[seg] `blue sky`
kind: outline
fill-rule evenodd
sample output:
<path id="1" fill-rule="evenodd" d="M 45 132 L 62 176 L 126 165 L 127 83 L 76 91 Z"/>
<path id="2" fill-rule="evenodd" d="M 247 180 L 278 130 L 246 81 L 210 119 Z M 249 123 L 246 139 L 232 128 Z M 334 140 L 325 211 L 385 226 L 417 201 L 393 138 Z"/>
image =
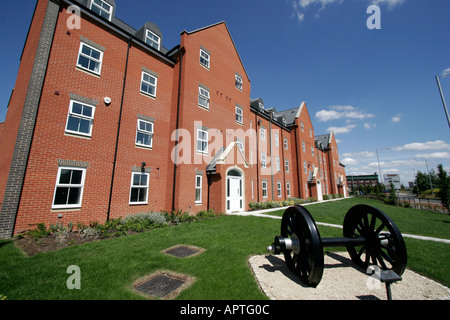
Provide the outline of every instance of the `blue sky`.
<path id="1" fill-rule="evenodd" d="M 450 131 L 434 77 L 450 71 L 450 1 L 445 0 L 212 0 L 181 1 L 116 0 L 117 5 L 116 16 L 137 29 L 149 21 L 156 23 L 163 32 L 163 45 L 169 49 L 179 44 L 181 30 L 191 31 L 221 21 L 226 22 L 252 83 L 252 98 L 262 97 L 266 106 L 282 110 L 297 107 L 305 100 L 317 135 L 334 130 L 338 143 L 341 161 L 346 165 L 347 174 L 371 174 L 379 171 L 376 153 L 378 149 L 382 173 L 399 173 L 404 184 L 413 179 L 414 170 L 425 172 L 441 163 L 450 172 Z M 0 14 L 1 63 L 2 73 L 0 80 L 0 121 L 4 120 L 9 97 L 16 79 L 20 56 L 35 5 L 35 0 L 6 1 Z M 373 3 L 380 7 L 381 29 L 368 30 L 366 23 L 371 15 L 365 11 Z M 441 79 L 444 95 L 450 105 L 450 76 Z"/>

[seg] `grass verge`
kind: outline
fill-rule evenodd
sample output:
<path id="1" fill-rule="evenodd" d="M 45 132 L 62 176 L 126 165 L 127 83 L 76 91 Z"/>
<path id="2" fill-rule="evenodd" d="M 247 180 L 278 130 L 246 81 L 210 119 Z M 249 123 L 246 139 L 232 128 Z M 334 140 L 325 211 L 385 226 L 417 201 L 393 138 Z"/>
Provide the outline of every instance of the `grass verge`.
<path id="1" fill-rule="evenodd" d="M 178 225 L 120 238 L 94 242 L 27 257 L 10 241 L 0 242 L 0 296 L 12 300 L 139 300 L 144 298 L 130 289 L 134 281 L 160 270 L 167 270 L 197 278 L 194 284 L 179 295 L 177 299 L 186 300 L 257 300 L 268 299 L 260 290 L 247 262 L 250 255 L 265 254 L 265 247 L 272 243 L 274 236 L 279 234 L 280 221 L 266 218 L 227 216 L 214 219 Z M 341 224 L 348 209 L 357 203 L 367 203 L 379 208 L 388 214 L 396 223 L 402 232 L 444 238 L 449 238 L 449 217 L 445 215 L 409 209 L 386 206 L 380 202 L 361 199 L 349 199 L 340 201 L 320 204 L 307 207 L 317 221 L 337 224 Z M 450 277 L 447 272 L 450 259 L 449 245 L 445 244 L 405 238 L 408 251 L 408 268 L 450 286 Z M 207 249 L 202 254 L 189 258 L 182 259 L 165 255 L 161 251 L 179 244 L 190 245 Z M 73 264 L 81 269 L 81 290 L 68 290 L 66 283 L 70 276 L 67 272 L 67 268 Z M 330 227 L 318 226 L 322 237 L 340 236 L 342 230 Z"/>

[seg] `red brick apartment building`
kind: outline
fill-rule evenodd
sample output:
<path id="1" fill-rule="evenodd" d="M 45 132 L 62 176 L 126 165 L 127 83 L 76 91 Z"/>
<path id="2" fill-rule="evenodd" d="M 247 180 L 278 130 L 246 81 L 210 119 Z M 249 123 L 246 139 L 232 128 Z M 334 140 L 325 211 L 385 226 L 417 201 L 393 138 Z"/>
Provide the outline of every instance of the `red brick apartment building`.
<path id="1" fill-rule="evenodd" d="M 163 45 L 163 33 L 154 23 L 146 23 L 140 30 L 136 30 L 115 17 L 116 5 L 115 0 L 38 0 L 23 51 L 16 84 L 9 103 L 6 121 L 0 125 L 0 193 L 1 197 L 0 238 L 7 238 L 34 227 L 36 223 L 100 222 L 141 212 L 183 210 L 193 213 L 209 209 L 227 213 L 247 210 L 249 202 L 276 201 L 292 197 L 321 199 L 323 194 L 345 193 L 345 168 L 340 164 L 336 142 L 333 133 L 316 137 L 305 103 L 294 109 L 280 112 L 264 106 L 263 99 L 250 99 L 251 83 L 225 23 L 221 22 L 192 32 L 182 31 L 180 45 L 168 50 Z"/>

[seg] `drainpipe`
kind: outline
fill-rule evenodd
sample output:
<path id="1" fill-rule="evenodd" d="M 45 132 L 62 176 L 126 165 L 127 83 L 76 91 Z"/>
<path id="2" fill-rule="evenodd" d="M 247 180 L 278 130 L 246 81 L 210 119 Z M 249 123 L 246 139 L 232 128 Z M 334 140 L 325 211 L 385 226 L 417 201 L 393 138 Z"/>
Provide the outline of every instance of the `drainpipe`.
<path id="1" fill-rule="evenodd" d="M 179 49 L 180 55 L 179 78 L 178 88 L 177 109 L 176 132 L 175 149 L 174 168 L 173 183 L 172 206 L 172 212 L 176 211 L 175 210 L 175 204 L 176 184 L 176 177 L 178 166 L 177 167 L 178 149 L 178 144 L 179 134 L 178 132 L 179 128 L 180 114 L 181 92 L 181 84 L 183 55 L 185 52 L 185 48 L 183 47 Z M 208 199 L 209 197 L 209 189 L 208 191 Z"/>
<path id="2" fill-rule="evenodd" d="M 298 144 L 297 140 L 298 140 L 297 134 L 297 130 L 298 126 L 296 124 L 294 128 L 295 142 L 295 146 L 297 159 L 296 163 L 298 176 L 298 195 L 300 199 L 301 197 L 301 181 L 300 176 L 301 178 L 301 173 L 299 169 L 299 162 L 300 160 L 298 148 Z"/>
<path id="3" fill-rule="evenodd" d="M 285 167 L 283 171 L 284 192 L 285 196 L 284 197 L 287 201 L 287 185 L 286 176 L 286 172 Z M 282 152 L 282 162 L 285 166 L 285 156 L 284 139 L 284 135 L 282 134 L 281 136 L 282 148 L 281 146 Z M 283 168 L 280 163 L 280 169 Z M 282 132 L 283 133 L 283 130 L 281 130 L 281 134 Z"/>
<path id="4" fill-rule="evenodd" d="M 270 158 L 271 160 L 270 167 L 271 165 L 271 181 L 272 197 L 272 201 L 276 200 L 275 199 L 274 186 L 274 180 L 273 163 L 273 159 L 272 140 L 272 133 L 271 129 L 272 125 L 272 123 L 269 119 L 269 132 L 268 136 L 269 140 L 269 148 L 271 156 Z M 281 168 L 281 163 L 280 166 Z"/>
<path id="5" fill-rule="evenodd" d="M 259 132 L 258 127 L 259 125 L 257 117 L 257 113 L 255 113 L 255 117 L 256 139 L 256 155 L 257 179 L 257 189 L 256 187 L 257 193 L 257 202 L 260 202 L 259 190 L 260 186 L 259 181 L 259 156 L 260 158 L 259 151 L 259 140 L 260 142 L 259 136 Z"/>
<path id="6" fill-rule="evenodd" d="M 110 190 L 108 207 L 107 216 L 107 221 L 110 221 L 110 216 L 112 200 L 113 188 L 114 184 L 116 167 L 117 163 L 117 159 L 119 139 L 121 126 L 122 116 L 124 101 L 124 97 L 126 86 L 127 75 L 129 60 L 129 55 L 133 36 L 131 36 L 128 41 L 127 55 L 124 75 L 122 95 L 120 108 L 119 115 L 118 126 L 116 138 L 115 151 L 114 157 L 112 174 Z"/>

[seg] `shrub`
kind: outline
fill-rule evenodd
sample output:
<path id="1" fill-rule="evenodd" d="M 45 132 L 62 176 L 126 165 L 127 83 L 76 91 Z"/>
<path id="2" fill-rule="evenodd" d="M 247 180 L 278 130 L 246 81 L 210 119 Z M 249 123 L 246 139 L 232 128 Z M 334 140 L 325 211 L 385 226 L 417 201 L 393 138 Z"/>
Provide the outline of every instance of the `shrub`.
<path id="1" fill-rule="evenodd" d="M 36 228 L 36 229 L 30 231 L 29 230 L 27 234 L 31 237 L 36 239 L 43 238 L 47 237 L 50 233 L 49 229 L 48 231 L 44 223 L 39 223 Z"/>

